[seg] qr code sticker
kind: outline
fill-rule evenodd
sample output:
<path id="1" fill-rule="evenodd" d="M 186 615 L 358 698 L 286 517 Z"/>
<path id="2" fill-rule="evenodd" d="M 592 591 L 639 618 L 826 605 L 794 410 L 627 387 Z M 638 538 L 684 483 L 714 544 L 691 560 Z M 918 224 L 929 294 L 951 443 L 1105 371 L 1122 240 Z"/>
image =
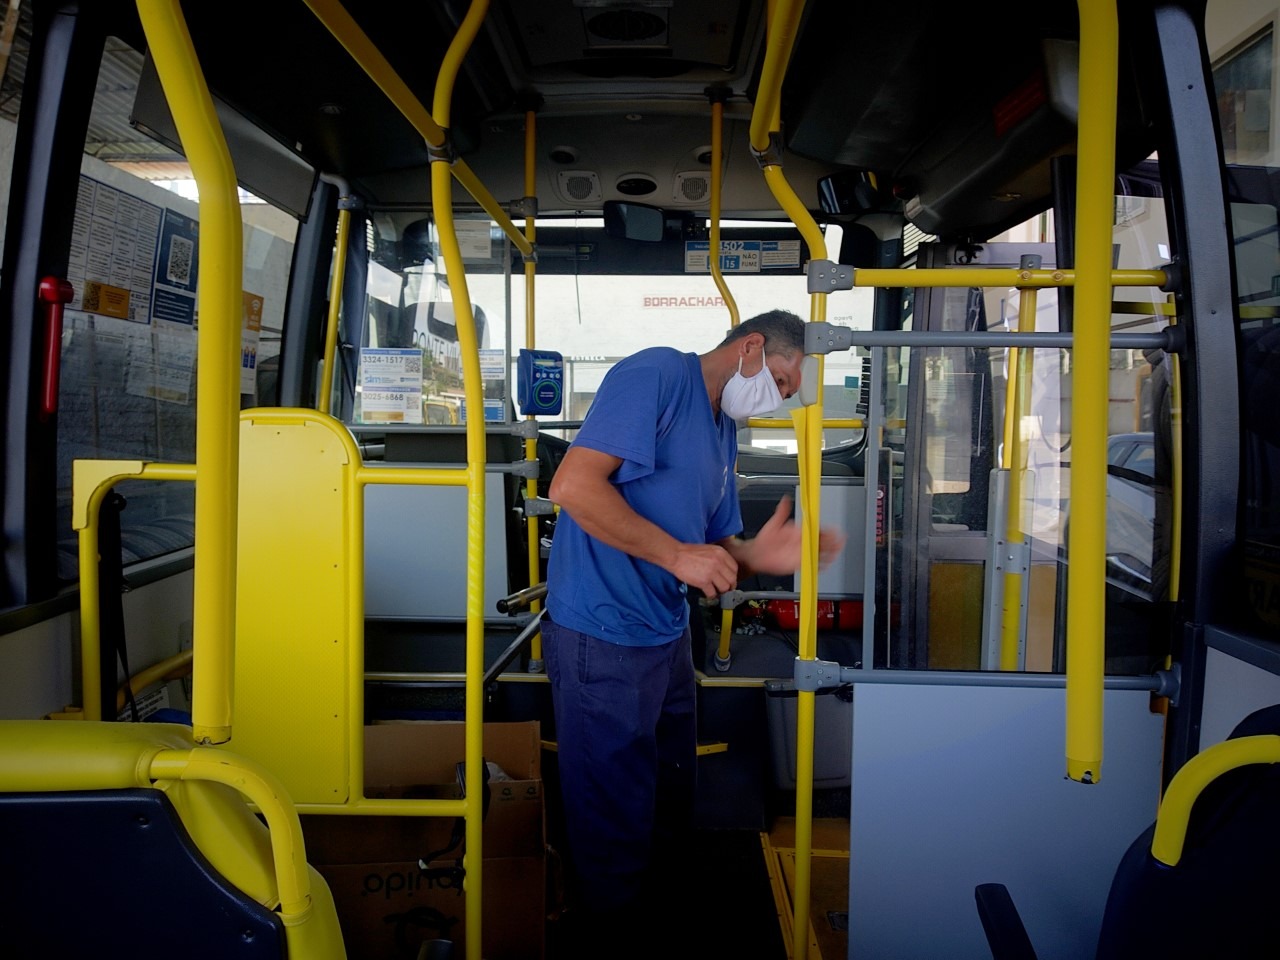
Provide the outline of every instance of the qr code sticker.
<path id="1" fill-rule="evenodd" d="M 422 369 L 422 360 L 421 355 L 405 357 L 405 370 L 406 374 L 420 374 Z"/>
<path id="2" fill-rule="evenodd" d="M 174 235 L 171 239 L 167 269 L 167 279 L 172 283 L 187 285 L 190 281 L 194 244 L 190 239 Z"/>

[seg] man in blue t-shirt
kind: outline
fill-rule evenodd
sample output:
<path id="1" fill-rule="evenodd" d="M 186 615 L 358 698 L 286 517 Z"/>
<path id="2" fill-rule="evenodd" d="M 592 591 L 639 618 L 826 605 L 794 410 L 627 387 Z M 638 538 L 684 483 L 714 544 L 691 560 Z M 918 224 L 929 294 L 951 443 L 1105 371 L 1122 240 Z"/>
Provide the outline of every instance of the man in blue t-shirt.
<path id="1" fill-rule="evenodd" d="M 753 573 L 792 574 L 800 565 L 801 535 L 786 497 L 755 538 L 743 541 L 735 475 L 737 422 L 771 413 L 800 388 L 805 323 L 791 312 L 771 311 L 736 325 L 719 346 L 701 356 L 661 346 L 643 350 L 616 364 L 604 379 L 581 428 L 554 475 L 548 496 L 561 507 L 549 557 L 547 607 L 541 626 L 546 666 L 551 683 L 569 858 L 581 905 L 598 926 L 629 925 L 638 918 L 655 844 L 682 833 L 692 819 L 696 753 L 695 690 L 686 585 L 713 599 Z M 843 546 L 843 534 L 823 530 L 819 543 L 820 563 L 827 563 Z"/>

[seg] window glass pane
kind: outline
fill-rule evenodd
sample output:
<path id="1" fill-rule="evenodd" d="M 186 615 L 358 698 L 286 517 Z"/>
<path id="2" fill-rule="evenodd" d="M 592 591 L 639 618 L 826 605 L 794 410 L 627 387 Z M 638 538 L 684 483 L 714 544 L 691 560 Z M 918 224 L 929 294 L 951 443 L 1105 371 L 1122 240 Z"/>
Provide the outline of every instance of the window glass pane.
<path id="1" fill-rule="evenodd" d="M 24 1 L 19 5 L 6 4 L 0 16 L 0 36 L 11 37 L 11 42 L 0 45 L 0 132 L 0 225 L 4 220 L 4 215 L 7 210 L 12 170 L 13 147 L 27 65 L 26 58 L 31 30 L 30 4 Z M 0 252 L 3 251 L 4 231 L 0 230 Z"/>
<path id="2" fill-rule="evenodd" d="M 440 422 L 443 417 L 462 416 L 462 381 L 451 294 L 435 244 L 434 226 L 425 219 L 406 228 L 375 216 L 361 348 L 382 350 L 381 354 L 367 354 L 354 422 Z M 536 348 L 560 352 L 564 358 L 563 412 L 545 420 L 582 420 L 605 374 L 618 360 L 648 346 L 663 345 L 702 354 L 721 342 L 732 322 L 727 304 L 708 272 L 617 274 L 551 272 L 541 267 L 536 278 Z M 496 225 L 460 218 L 460 239 L 485 373 L 504 363 L 512 367 L 520 349 L 526 346 L 526 294 L 520 259 L 515 255 L 510 285 L 501 269 L 504 238 Z M 795 249 L 791 273 L 772 272 L 764 259 L 754 271 L 725 273 L 725 280 L 742 320 L 772 309 L 788 309 L 807 321 L 811 307 L 804 277 L 796 275 L 800 246 L 773 251 L 778 259 Z M 824 364 L 824 413 L 827 419 L 855 418 L 864 362 L 850 350 L 829 354 Z M 396 363 L 396 377 L 414 345 L 422 352 L 422 399 L 427 411 L 419 416 L 409 404 L 381 389 L 378 409 L 370 409 L 364 392 L 374 386 L 374 365 Z M 830 295 L 827 318 L 832 323 L 869 329 L 873 291 L 861 289 Z M 790 426 L 741 430 L 740 449 L 760 455 L 795 455 L 798 446 Z M 514 398 L 503 400 L 503 388 L 486 374 L 487 414 L 494 418 L 504 404 L 510 415 Z M 830 450 L 861 441 L 861 428 L 842 427 L 826 430 L 825 443 Z M 586 231 L 600 222 L 584 219 L 577 221 L 539 221 L 539 227 L 575 225 Z M 789 410 L 800 402 L 793 397 L 774 414 L 790 422 Z M 724 227 L 774 229 L 778 226 L 729 222 Z M 542 259 L 570 256 L 569 251 L 539 252 Z M 829 241 L 838 247 L 838 230 Z M 571 440 L 573 430 L 558 431 Z M 743 259 L 743 270 L 755 267 Z"/>
<path id="3" fill-rule="evenodd" d="M 1213 71 L 1225 160 L 1229 163 L 1247 163 L 1266 162 L 1270 152 L 1272 103 L 1273 41 L 1272 30 L 1270 25 L 1220 60 Z"/>
<path id="4" fill-rule="evenodd" d="M 72 462 L 79 458 L 194 463 L 200 231 L 197 197 L 185 159 L 129 125 L 127 118 L 142 66 L 143 54 L 119 40 L 107 40 L 82 163 L 67 274 L 75 294 L 65 311 L 60 384 L 58 458 L 60 577 L 76 579 L 77 538 L 70 524 Z M 243 242 L 241 405 L 253 405 L 273 390 L 288 277 L 298 222 L 292 217 L 242 192 Z M 125 561 L 144 560 L 193 544 L 193 485 L 170 481 L 136 481 L 117 488 L 128 502 L 121 519 Z"/>

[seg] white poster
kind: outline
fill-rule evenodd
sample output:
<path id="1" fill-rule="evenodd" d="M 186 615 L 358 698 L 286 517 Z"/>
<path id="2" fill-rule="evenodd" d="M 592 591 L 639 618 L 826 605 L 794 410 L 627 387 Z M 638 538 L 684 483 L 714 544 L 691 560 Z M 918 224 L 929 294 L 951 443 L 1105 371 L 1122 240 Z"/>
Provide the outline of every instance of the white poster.
<path id="1" fill-rule="evenodd" d="M 410 423 L 419 424 L 423 422 L 422 351 L 416 347 L 406 348 L 362 348 L 360 352 L 360 389 L 359 420 L 365 423 Z"/>

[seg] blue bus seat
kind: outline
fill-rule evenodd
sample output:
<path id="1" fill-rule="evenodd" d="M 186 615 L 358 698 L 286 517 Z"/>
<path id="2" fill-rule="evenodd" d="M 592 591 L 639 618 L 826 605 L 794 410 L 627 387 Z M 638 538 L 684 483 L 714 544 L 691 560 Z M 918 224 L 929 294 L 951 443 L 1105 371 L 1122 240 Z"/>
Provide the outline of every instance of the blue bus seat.
<path id="1" fill-rule="evenodd" d="M 231 885 L 213 869 L 188 836 L 172 804 L 162 791 L 148 788 L 0 795 L 0 828 L 6 837 L 0 881 L 0 926 L 12 957 L 133 957 L 149 943 L 162 944 L 170 955 L 197 960 L 278 960 L 286 956 L 284 927 L 278 915 Z"/>
<path id="2" fill-rule="evenodd" d="M 0 924 L 7 956 L 132 958 L 154 946 L 167 955 L 202 960 L 218 958 L 344 960 L 346 954 L 332 896 L 322 876 L 306 864 L 297 812 L 273 778 L 236 755 L 193 745 L 190 728 L 174 724 L 14 720 L 0 722 L 0 827 L 6 840 L 0 847 Z M 246 802 L 246 795 L 258 801 L 270 829 Z"/>

